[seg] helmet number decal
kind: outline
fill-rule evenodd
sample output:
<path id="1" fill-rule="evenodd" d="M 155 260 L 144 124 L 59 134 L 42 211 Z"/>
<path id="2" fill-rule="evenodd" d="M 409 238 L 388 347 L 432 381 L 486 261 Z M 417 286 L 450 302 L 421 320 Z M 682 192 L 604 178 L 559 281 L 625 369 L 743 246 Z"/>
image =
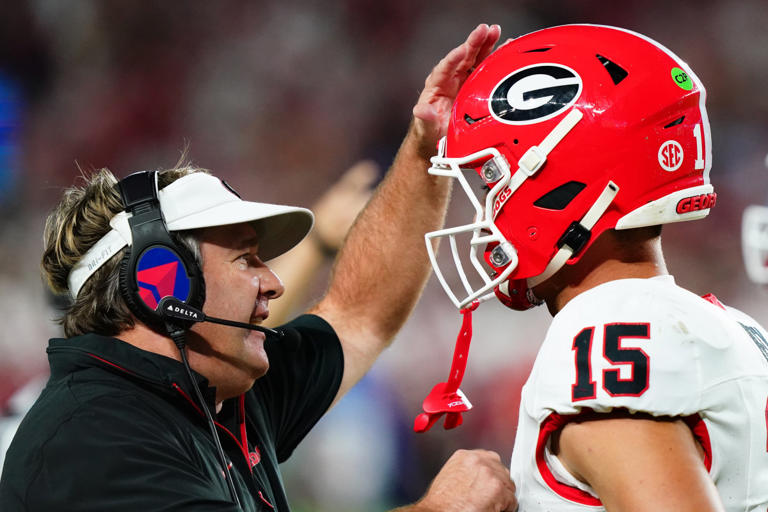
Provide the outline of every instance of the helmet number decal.
<path id="1" fill-rule="evenodd" d="M 695 162 L 694 169 L 705 169 L 705 161 L 703 157 L 702 125 L 700 124 L 696 124 L 693 131 L 694 137 L 696 141 L 697 153 Z"/>
<path id="2" fill-rule="evenodd" d="M 501 122 L 508 124 L 521 125 L 537 123 L 554 117 L 576 102 L 582 91 L 582 79 L 574 70 L 558 64 L 548 63 L 533 65 L 519 69 L 508 75 L 495 86 L 489 98 L 489 108 L 494 118 Z"/>

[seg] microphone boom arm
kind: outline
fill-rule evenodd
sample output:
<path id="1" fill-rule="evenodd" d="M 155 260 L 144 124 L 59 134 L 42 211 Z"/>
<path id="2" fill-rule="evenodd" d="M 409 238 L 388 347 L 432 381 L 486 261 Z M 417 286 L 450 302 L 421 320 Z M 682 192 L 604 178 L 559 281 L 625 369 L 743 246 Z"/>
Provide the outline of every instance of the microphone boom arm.
<path id="1" fill-rule="evenodd" d="M 284 333 L 280 331 L 257 325 L 212 317 L 205 315 L 201 310 L 194 308 L 172 296 L 167 296 L 162 299 L 157 306 L 156 311 L 168 319 L 176 319 L 194 322 L 209 322 L 224 325 L 255 330 L 278 337 L 282 337 Z"/>

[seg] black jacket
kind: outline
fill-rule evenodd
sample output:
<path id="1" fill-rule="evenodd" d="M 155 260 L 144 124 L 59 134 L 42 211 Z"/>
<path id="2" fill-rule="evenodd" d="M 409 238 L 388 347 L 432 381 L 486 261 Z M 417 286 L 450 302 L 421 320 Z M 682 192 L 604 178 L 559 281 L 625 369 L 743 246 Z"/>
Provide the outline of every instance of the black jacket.
<path id="1" fill-rule="evenodd" d="M 52 339 L 48 349 L 52 376 L 43 392 L 23 421 L 7 453 L 0 488 L 0 510 L 5 511 L 136 511 L 178 510 L 235 511 L 212 438 L 181 362 L 139 349 L 117 339 L 91 334 L 69 339 Z M 232 474 L 244 510 L 288 511 L 288 505 L 278 467 L 328 408 L 339 388 L 343 370 L 343 353 L 333 329 L 320 317 L 305 315 L 288 324 L 300 333 L 299 339 L 265 342 L 271 368 L 246 395 L 226 401 L 216 419 L 220 439 L 233 468 Z M 212 405 L 215 391 L 200 374 L 194 374 L 207 401 Z"/>

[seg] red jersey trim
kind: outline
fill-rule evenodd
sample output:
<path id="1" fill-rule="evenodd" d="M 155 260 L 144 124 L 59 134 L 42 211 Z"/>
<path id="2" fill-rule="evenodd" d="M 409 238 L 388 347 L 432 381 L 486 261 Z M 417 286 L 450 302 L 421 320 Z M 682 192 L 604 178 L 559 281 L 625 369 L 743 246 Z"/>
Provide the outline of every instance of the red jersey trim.
<path id="1" fill-rule="evenodd" d="M 563 428 L 566 424 L 577 419 L 598 414 L 590 409 L 579 414 L 567 415 L 561 415 L 557 413 L 552 413 L 541 423 L 535 454 L 537 467 L 541 476 L 552 491 L 564 498 L 583 505 L 594 506 L 602 506 L 601 500 L 584 491 L 560 482 L 555 478 L 546 462 L 544 452 L 547 442 L 552 434 Z M 700 443 L 704 452 L 704 464 L 707 471 L 711 472 L 712 462 L 712 449 L 710 437 L 706 424 L 699 414 L 680 417 L 690 429 L 696 441 Z"/>
<path id="2" fill-rule="evenodd" d="M 247 449 L 248 445 L 245 418 L 245 394 L 239 396 L 238 403 L 238 412 L 237 417 L 239 425 L 242 447 Z"/>
<path id="3" fill-rule="evenodd" d="M 238 420 L 241 438 L 240 440 L 228 429 L 218 422 L 214 420 L 216 427 L 229 435 L 240 449 L 247 463 L 249 470 L 253 472 L 252 468 L 260 462 L 261 455 L 258 447 L 253 446 L 255 451 L 249 454 L 245 418 L 245 395 L 240 395 L 238 402 Z M 202 410 L 177 383 L 173 382 L 171 386 L 178 392 L 196 409 L 199 414 L 204 415 Z M 274 510 L 274 506 L 266 499 L 261 491 L 258 492 L 260 500 Z M 228 468 L 232 468 L 231 461 Z"/>
<path id="4" fill-rule="evenodd" d="M 582 490 L 560 482 L 555 478 L 546 462 L 544 454 L 547 442 L 551 435 L 559 430 L 569 422 L 579 417 L 581 415 L 574 415 L 564 416 L 557 413 L 551 413 L 541 424 L 535 455 L 539 473 L 551 490 L 560 496 L 566 499 L 579 504 L 591 506 L 602 506 L 602 502 L 590 494 Z"/>
<path id="5" fill-rule="evenodd" d="M 234 441 L 240 450 L 248 464 L 249 469 L 252 469 L 251 460 L 247 447 L 247 444 L 244 446 L 233 433 L 228 430 L 225 426 L 214 420 L 216 427 L 230 436 Z M 176 382 L 172 383 L 173 388 L 183 396 L 195 409 L 200 415 L 204 415 L 204 413 L 198 405 Z M 241 427 L 244 433 L 244 418 Z"/>
<path id="6" fill-rule="evenodd" d="M 703 299 L 715 305 L 724 310 L 726 309 L 725 307 L 714 294 L 710 293 L 707 294 L 702 296 Z"/>
<path id="7" fill-rule="evenodd" d="M 204 413 L 197 403 L 193 400 L 189 396 L 177 383 L 173 382 L 172 387 L 180 394 L 185 398 L 187 402 L 189 402 L 200 415 L 204 415 Z"/>
<path id="8" fill-rule="evenodd" d="M 261 500 L 263 502 L 271 508 L 274 509 L 274 507 L 270 502 L 266 500 L 261 491 L 258 492 L 259 497 Z"/>
<path id="9" fill-rule="evenodd" d="M 695 414 L 681 418 L 691 430 L 694 437 L 701 445 L 705 454 L 704 464 L 708 472 L 711 471 L 712 463 L 712 448 L 710 438 L 706 424 L 699 414 Z"/>

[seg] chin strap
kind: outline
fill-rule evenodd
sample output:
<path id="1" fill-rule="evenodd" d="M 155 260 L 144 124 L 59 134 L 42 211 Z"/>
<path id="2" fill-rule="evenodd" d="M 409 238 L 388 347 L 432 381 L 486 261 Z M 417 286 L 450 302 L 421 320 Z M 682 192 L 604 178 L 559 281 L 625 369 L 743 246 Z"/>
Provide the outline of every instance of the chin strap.
<path id="1" fill-rule="evenodd" d="M 613 181 L 609 181 L 600 195 L 580 221 L 574 221 L 557 243 L 558 250 L 545 269 L 540 275 L 529 278 L 527 281 L 529 290 L 547 280 L 559 270 L 572 257 L 580 252 L 590 239 L 592 229 L 609 207 L 620 189 Z"/>
<path id="2" fill-rule="evenodd" d="M 417 416 L 414 423 L 414 432 L 427 432 L 445 413 L 444 429 L 451 429 L 461 425 L 463 421 L 462 414 L 472 408 L 472 405 L 459 388 L 465 372 L 468 353 L 472 336 L 472 313 L 480 304 L 480 300 L 475 300 L 466 308 L 459 311 L 463 317 L 461 329 L 456 342 L 450 374 L 447 382 L 438 383 L 424 400 L 422 405 L 424 412 Z"/>

